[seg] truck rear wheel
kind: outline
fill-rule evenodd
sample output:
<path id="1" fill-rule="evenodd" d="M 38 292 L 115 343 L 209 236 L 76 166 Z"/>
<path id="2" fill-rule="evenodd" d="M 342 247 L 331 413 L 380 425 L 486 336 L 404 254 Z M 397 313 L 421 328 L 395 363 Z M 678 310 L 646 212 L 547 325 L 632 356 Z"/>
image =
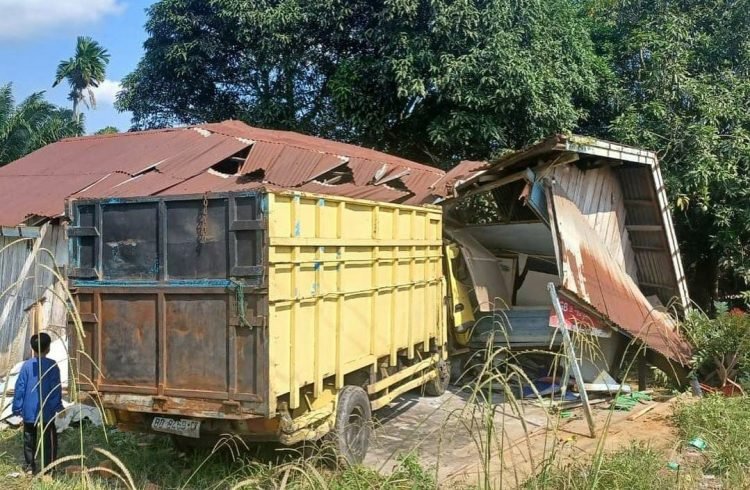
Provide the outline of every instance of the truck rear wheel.
<path id="1" fill-rule="evenodd" d="M 339 392 L 337 405 L 335 426 L 333 436 L 338 461 L 345 466 L 353 466 L 362 462 L 369 446 L 369 442 L 372 429 L 371 408 L 368 396 L 364 389 L 358 386 L 347 385 Z"/>
<path id="2" fill-rule="evenodd" d="M 424 392 L 429 396 L 437 397 L 442 395 L 446 390 L 450 382 L 451 376 L 451 372 L 449 364 L 444 360 L 439 360 L 436 365 L 435 368 L 437 372 L 437 376 L 424 385 Z"/>

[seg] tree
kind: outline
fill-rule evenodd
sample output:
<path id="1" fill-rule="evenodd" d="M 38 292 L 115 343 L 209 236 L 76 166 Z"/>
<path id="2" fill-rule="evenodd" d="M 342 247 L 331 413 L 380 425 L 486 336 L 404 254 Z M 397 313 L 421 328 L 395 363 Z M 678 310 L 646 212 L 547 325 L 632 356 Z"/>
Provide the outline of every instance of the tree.
<path id="1" fill-rule="evenodd" d="M 73 120 L 72 111 L 59 108 L 44 100 L 43 93 L 34 93 L 16 106 L 13 98 L 11 84 L 0 86 L 0 166 L 13 161 L 41 147 L 67 137 L 80 135 L 83 129 L 80 121 Z"/>
<path id="2" fill-rule="evenodd" d="M 110 58 L 109 53 L 95 41 L 89 37 L 78 36 L 77 41 L 75 55 L 67 60 L 61 61 L 58 66 L 53 88 L 66 79 L 70 87 L 69 99 L 73 102 L 73 114 L 75 118 L 79 119 L 79 104 L 83 103 L 87 107 L 96 108 L 95 96 L 92 89 L 96 87 L 105 80 L 105 70 Z"/>
<path id="3" fill-rule="evenodd" d="M 537 0 L 515 3 L 499 0 L 295 0 L 260 2 L 247 0 L 161 0 L 149 8 L 145 54 L 135 70 L 123 80 L 123 90 L 118 97 L 118 109 L 132 111 L 135 129 L 236 118 L 254 125 L 300 131 L 374 147 L 421 161 L 443 164 L 457 158 L 482 158 L 501 148 L 520 146 L 550 133 L 574 127 L 586 114 L 579 103 L 594 98 L 597 88 L 597 72 L 601 68 L 575 4 L 567 0 Z"/>
<path id="4" fill-rule="evenodd" d="M 616 140 L 658 150 L 675 212 L 677 229 L 692 296 L 703 308 L 710 308 L 717 298 L 746 288 L 750 278 L 750 96 L 750 1 L 700 0 L 600 0 L 591 3 L 595 42 L 612 67 L 615 81 L 606 102 L 602 103 L 604 118 L 614 115 L 605 134 Z"/>
<path id="5" fill-rule="evenodd" d="M 113 126 L 109 125 L 96 131 L 94 134 L 97 135 L 101 135 L 116 134 L 120 132 L 119 129 Z"/>

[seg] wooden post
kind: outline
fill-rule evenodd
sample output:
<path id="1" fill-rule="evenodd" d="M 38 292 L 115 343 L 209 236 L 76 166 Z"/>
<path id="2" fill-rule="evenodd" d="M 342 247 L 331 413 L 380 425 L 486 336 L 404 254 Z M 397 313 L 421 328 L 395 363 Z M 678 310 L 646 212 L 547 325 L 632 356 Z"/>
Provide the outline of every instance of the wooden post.
<path id="1" fill-rule="evenodd" d="M 639 391 L 643 391 L 647 389 L 647 374 L 648 370 L 647 365 L 645 351 L 643 354 L 638 356 L 638 387 Z"/>

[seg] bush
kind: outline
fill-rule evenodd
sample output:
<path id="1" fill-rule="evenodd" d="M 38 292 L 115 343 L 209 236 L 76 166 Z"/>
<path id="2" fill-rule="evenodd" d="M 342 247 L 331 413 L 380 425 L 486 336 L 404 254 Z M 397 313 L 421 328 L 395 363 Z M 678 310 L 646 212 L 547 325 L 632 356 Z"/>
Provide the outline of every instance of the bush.
<path id="1" fill-rule="evenodd" d="M 707 383 L 723 387 L 730 381 L 742 383 L 747 387 L 750 380 L 750 315 L 738 310 L 729 310 L 726 304 L 717 302 L 716 307 L 717 313 L 715 318 L 711 318 L 703 312 L 697 309 L 689 312 L 683 324 L 684 328 L 694 347 L 693 366 L 693 374 Z"/>

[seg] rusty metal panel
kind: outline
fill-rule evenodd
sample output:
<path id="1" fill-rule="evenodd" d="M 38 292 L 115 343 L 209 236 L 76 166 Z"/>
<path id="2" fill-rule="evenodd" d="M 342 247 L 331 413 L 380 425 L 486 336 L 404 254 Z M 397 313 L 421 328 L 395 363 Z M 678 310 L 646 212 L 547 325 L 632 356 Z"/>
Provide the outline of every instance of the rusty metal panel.
<path id="1" fill-rule="evenodd" d="M 187 390 L 198 392 L 208 391 L 226 393 L 228 389 L 228 339 L 227 294 L 197 294 L 193 295 L 165 294 L 166 344 L 166 360 L 165 387 L 167 391 L 174 389 Z"/>
<path id="2" fill-rule="evenodd" d="M 105 383 L 109 385 L 121 385 L 147 388 L 156 392 L 157 378 L 157 294 L 117 294 L 101 293 L 101 337 L 99 341 L 101 352 L 98 360 Z"/>
<path id="3" fill-rule="evenodd" d="M 676 330 L 677 326 L 667 314 L 654 309 L 633 280 L 614 260 L 604 244 L 577 207 L 557 184 L 552 184 L 551 194 L 551 214 L 558 241 L 559 259 L 562 265 L 562 291 L 577 300 L 582 300 L 631 336 L 642 341 L 650 348 L 683 365 L 689 362 L 691 351 L 689 344 Z"/>

